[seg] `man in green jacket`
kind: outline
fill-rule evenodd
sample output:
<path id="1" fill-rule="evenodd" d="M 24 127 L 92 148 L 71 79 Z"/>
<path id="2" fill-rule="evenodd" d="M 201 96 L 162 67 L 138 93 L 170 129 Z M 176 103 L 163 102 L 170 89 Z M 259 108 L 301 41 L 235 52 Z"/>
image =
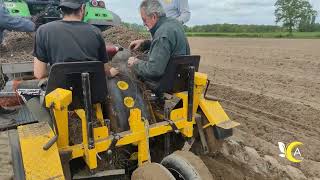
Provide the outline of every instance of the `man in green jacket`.
<path id="1" fill-rule="evenodd" d="M 156 81 L 163 75 L 169 60 L 172 57 L 182 55 L 190 55 L 190 50 L 187 38 L 186 38 L 182 24 L 175 19 L 167 18 L 164 10 L 161 4 L 158 0 L 143 0 L 140 6 L 140 11 L 142 19 L 144 24 L 149 30 L 152 36 L 152 40 L 136 40 L 130 43 L 129 48 L 135 50 L 139 48 L 144 49 L 149 48 L 148 60 L 146 61 L 141 60 L 135 57 L 130 57 L 128 61 L 128 66 L 133 68 L 137 75 L 146 80 L 146 79 Z"/>

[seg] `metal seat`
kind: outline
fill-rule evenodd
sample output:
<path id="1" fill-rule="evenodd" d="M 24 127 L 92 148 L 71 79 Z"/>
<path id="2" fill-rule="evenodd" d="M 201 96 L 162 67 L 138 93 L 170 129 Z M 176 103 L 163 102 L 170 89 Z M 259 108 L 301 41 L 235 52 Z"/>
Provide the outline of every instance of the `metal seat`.
<path id="1" fill-rule="evenodd" d="M 167 66 L 163 76 L 161 78 L 154 80 L 146 80 L 145 82 L 147 86 L 148 87 L 157 94 L 160 94 L 165 92 L 168 93 L 174 93 L 186 91 L 188 90 L 189 82 L 189 67 L 194 67 L 194 71 L 198 71 L 200 60 L 200 56 L 196 55 L 192 55 L 194 56 L 177 56 L 170 59 Z"/>
<path id="2" fill-rule="evenodd" d="M 50 74 L 49 75 L 48 82 L 46 90 L 46 95 L 58 88 L 64 88 L 62 89 L 72 90 L 72 104 L 69 106 L 70 110 L 75 109 L 84 108 L 84 99 L 85 99 L 83 91 L 83 87 L 84 85 L 82 76 L 85 72 L 89 74 L 89 84 L 91 92 L 90 96 L 92 104 L 98 103 L 102 103 L 106 101 L 107 91 L 107 86 L 103 63 L 98 61 L 87 61 L 85 62 L 70 62 L 60 63 L 54 64 L 51 68 Z"/>

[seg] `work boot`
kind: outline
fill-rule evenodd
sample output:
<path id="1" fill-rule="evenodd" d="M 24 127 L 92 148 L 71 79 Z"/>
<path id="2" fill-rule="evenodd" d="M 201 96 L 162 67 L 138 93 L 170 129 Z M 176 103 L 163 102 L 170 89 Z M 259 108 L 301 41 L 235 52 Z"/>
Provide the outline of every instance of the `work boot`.
<path id="1" fill-rule="evenodd" d="M 17 112 L 17 110 L 15 109 L 7 109 L 1 106 L 0 107 L 0 114 L 13 114 Z"/>

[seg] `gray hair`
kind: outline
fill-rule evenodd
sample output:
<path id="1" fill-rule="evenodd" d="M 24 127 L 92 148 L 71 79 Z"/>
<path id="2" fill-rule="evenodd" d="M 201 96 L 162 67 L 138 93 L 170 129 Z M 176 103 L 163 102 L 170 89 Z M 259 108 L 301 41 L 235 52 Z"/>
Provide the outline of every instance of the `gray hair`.
<path id="1" fill-rule="evenodd" d="M 163 7 L 159 1 L 157 0 L 143 0 L 140 5 L 140 10 L 143 9 L 144 9 L 145 12 L 148 17 L 152 16 L 152 14 L 156 14 L 159 18 L 160 17 L 166 16 L 166 14 Z"/>

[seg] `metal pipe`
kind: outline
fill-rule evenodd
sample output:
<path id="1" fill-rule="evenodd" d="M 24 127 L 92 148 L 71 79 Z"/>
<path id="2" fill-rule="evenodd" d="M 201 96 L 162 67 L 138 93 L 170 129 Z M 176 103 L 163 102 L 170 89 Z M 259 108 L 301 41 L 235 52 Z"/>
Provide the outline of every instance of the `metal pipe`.
<path id="1" fill-rule="evenodd" d="M 216 101 L 225 101 L 225 100 L 211 95 L 207 95 L 203 97 L 207 100 Z"/>
<path id="2" fill-rule="evenodd" d="M 166 156 L 170 154 L 170 137 L 171 139 L 170 133 L 166 133 L 164 136 L 164 152 L 165 156 Z M 170 118 L 170 110 L 169 108 L 165 108 L 164 114 L 165 118 L 165 119 L 169 120 Z"/>
<path id="3" fill-rule="evenodd" d="M 188 69 L 188 74 L 189 76 L 188 81 L 189 79 L 188 86 L 188 116 L 187 118 L 188 122 L 192 122 L 193 114 L 193 108 L 194 92 L 194 81 L 195 67 L 193 66 L 189 66 Z"/>
<path id="4" fill-rule="evenodd" d="M 82 80 L 82 85 L 84 101 L 85 111 L 87 123 L 88 148 L 91 149 L 95 148 L 94 147 L 94 143 L 93 126 L 93 114 L 91 98 L 91 93 L 90 80 L 89 73 L 83 73 L 81 74 Z"/>
<path id="5" fill-rule="evenodd" d="M 207 82 L 204 94 L 204 98 L 206 98 L 208 89 L 210 85 L 210 81 L 211 82 L 208 78 Z"/>
<path id="6" fill-rule="evenodd" d="M 50 107 L 50 115 L 52 118 L 52 122 L 49 122 L 49 125 L 52 126 L 53 130 L 54 128 L 55 134 L 43 147 L 43 151 L 44 150 L 46 151 L 50 149 L 55 142 L 57 142 L 59 135 L 58 126 L 57 128 L 56 120 L 54 115 L 53 108 L 54 105 L 52 104 Z"/>

